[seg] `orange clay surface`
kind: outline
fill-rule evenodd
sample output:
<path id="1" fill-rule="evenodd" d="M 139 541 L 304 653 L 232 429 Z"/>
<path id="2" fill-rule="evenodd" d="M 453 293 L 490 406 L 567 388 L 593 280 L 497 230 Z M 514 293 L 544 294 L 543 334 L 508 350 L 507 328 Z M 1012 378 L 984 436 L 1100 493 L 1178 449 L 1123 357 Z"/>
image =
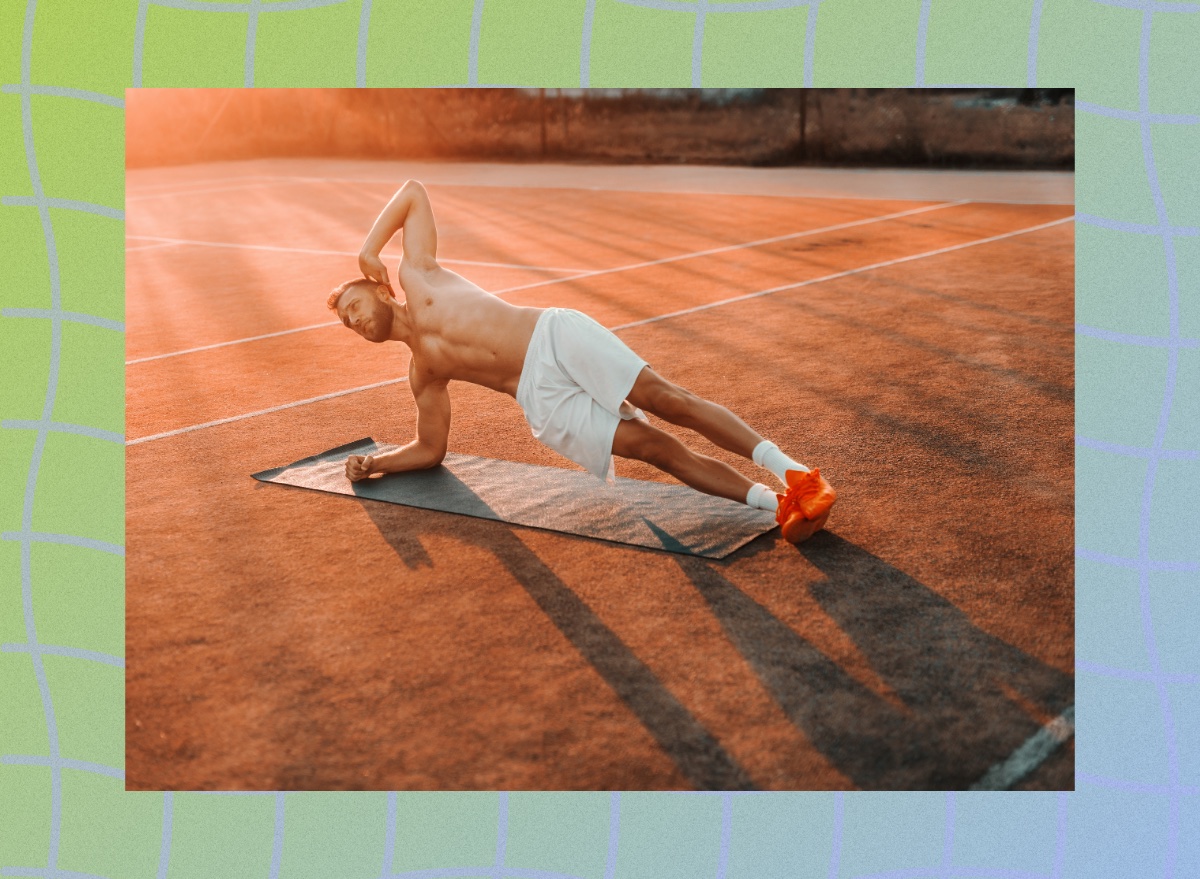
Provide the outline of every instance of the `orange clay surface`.
<path id="1" fill-rule="evenodd" d="M 127 788 L 134 789 L 967 788 L 1073 703 L 1073 227 L 1070 206 L 973 200 L 969 174 L 923 201 L 902 185 L 903 200 L 864 198 L 861 173 L 839 198 L 836 175 L 820 172 L 820 197 L 804 195 L 805 171 L 777 172 L 770 187 L 744 169 L 697 169 L 654 192 L 652 171 L 576 168 L 557 176 L 538 169 L 292 161 L 130 171 L 127 183 Z M 357 274 L 356 250 L 387 198 L 410 175 L 427 180 L 445 265 L 516 304 L 580 308 L 608 326 L 666 377 L 726 406 L 834 485 L 839 497 L 824 531 L 795 548 L 775 529 L 719 563 L 492 522 L 254 482 L 249 475 L 366 436 L 404 443 L 416 425 L 403 345 L 370 345 L 336 323 L 324 303 L 330 287 Z M 564 468 L 576 466 L 536 443 L 511 397 L 452 382 L 451 451 Z M 1020 783 L 1027 788 L 1072 788 L 1074 752 L 1068 744 Z M 656 418 L 655 422 L 756 480 L 774 482 L 766 472 Z M 671 481 L 647 465 L 618 459 L 619 476 Z"/>

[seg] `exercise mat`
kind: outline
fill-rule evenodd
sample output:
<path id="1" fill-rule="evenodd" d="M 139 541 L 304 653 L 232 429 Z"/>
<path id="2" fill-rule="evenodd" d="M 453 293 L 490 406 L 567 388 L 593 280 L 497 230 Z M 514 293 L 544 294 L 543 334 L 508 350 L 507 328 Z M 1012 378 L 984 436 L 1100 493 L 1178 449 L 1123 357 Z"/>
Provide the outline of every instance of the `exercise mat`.
<path id="1" fill-rule="evenodd" d="M 365 438 L 287 465 L 253 474 L 257 480 L 556 531 L 596 539 L 710 558 L 722 558 L 775 526 L 774 515 L 726 499 L 709 496 L 682 485 L 620 478 L 608 485 L 586 472 L 450 453 L 439 467 L 372 478 L 353 483 L 345 476 L 344 463 L 348 454 L 379 455 L 398 447 Z"/>

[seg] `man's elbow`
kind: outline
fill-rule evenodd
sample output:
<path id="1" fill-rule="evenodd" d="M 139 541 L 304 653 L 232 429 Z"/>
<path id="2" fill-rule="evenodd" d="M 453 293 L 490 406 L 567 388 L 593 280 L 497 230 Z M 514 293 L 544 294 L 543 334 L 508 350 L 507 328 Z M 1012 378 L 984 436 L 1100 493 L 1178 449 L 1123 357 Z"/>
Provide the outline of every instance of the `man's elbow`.
<path id="1" fill-rule="evenodd" d="M 423 469 L 429 469 L 440 465 L 443 461 L 447 453 L 447 449 L 445 445 L 438 446 L 426 444 L 422 444 L 422 457 Z"/>
<path id="2" fill-rule="evenodd" d="M 400 187 L 400 193 L 410 193 L 423 197 L 427 197 L 427 192 L 423 184 L 419 181 L 415 179 L 409 179 Z"/>

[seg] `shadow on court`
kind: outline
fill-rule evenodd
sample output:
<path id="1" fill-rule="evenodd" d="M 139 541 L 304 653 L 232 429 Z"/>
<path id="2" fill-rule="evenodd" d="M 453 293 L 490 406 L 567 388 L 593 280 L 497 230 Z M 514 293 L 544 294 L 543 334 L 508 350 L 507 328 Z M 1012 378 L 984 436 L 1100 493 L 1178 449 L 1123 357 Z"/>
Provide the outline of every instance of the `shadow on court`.
<path id="1" fill-rule="evenodd" d="M 421 517 L 430 523 L 415 533 L 404 528 L 393 508 L 370 502 L 360 504 L 385 539 L 408 568 L 431 563 L 420 539 L 434 532 L 450 533 L 496 556 L 554 625 L 620 698 L 690 782 L 698 789 L 752 789 L 753 783 L 735 761 L 641 659 L 544 562 L 517 537 L 512 526 L 499 522 L 485 522 L 463 528 L 458 522 L 439 515 Z"/>
<path id="2" fill-rule="evenodd" d="M 900 704 L 868 689 L 723 576 L 719 565 L 692 558 L 677 559 L 745 660 L 794 724 L 857 786 L 867 789 L 963 789 L 978 780 L 993 763 L 1003 760 L 1050 717 L 1057 716 L 1072 700 L 1073 680 L 979 629 L 959 610 L 913 578 L 852 543 L 825 530 L 797 550 L 826 576 L 809 587 L 818 603 L 859 648 Z M 1015 693 L 1027 703 L 1024 708 L 1008 694 Z"/>
<path id="3" fill-rule="evenodd" d="M 956 607 L 910 576 L 854 544 L 826 531 L 795 550 L 825 576 L 811 585 L 781 581 L 778 588 L 810 589 L 817 602 L 852 640 L 886 684 L 892 699 L 872 691 L 729 580 L 723 571 L 776 545 L 766 534 L 721 563 L 686 555 L 670 555 L 709 607 L 720 628 L 791 723 L 840 771 L 863 789 L 962 789 L 970 786 L 1073 701 L 1073 679 L 979 629 Z M 408 515 L 390 504 L 359 503 L 408 570 L 433 565 L 422 540 L 447 534 L 483 550 L 497 558 L 577 652 L 611 688 L 691 784 L 698 789 L 752 789 L 756 785 L 733 757 L 634 651 L 519 536 L 515 527 L 499 522 L 462 523 L 445 515 Z"/>

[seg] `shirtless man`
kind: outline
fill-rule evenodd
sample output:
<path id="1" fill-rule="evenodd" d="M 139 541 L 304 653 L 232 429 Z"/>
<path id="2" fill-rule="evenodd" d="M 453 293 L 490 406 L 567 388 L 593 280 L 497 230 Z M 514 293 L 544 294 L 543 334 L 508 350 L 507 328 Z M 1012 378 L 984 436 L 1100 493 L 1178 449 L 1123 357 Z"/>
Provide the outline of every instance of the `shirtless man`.
<path id="1" fill-rule="evenodd" d="M 346 477 L 355 482 L 377 473 L 393 473 L 437 466 L 446 454 L 451 413 L 448 380 L 467 381 L 513 396 L 521 406 L 535 437 L 602 479 L 613 479 L 612 455 L 644 461 L 700 491 L 775 512 L 785 539 L 797 544 L 823 527 L 837 495 L 818 472 L 795 462 L 724 407 L 705 400 L 664 379 L 607 329 L 575 310 L 512 306 L 436 262 L 436 229 L 429 197 L 420 182 L 408 180 L 378 216 L 360 251 L 359 265 L 364 277 L 337 286 L 326 301 L 347 327 L 372 342 L 398 341 L 410 347 L 409 383 L 417 405 L 416 439 L 391 453 L 347 458 Z M 723 462 L 691 450 L 675 436 L 650 424 L 642 410 L 698 433 L 719 446 L 770 470 L 786 486 L 784 494 L 753 482 Z M 400 229 L 404 249 L 397 276 L 406 300 L 397 301 L 379 253 Z"/>

